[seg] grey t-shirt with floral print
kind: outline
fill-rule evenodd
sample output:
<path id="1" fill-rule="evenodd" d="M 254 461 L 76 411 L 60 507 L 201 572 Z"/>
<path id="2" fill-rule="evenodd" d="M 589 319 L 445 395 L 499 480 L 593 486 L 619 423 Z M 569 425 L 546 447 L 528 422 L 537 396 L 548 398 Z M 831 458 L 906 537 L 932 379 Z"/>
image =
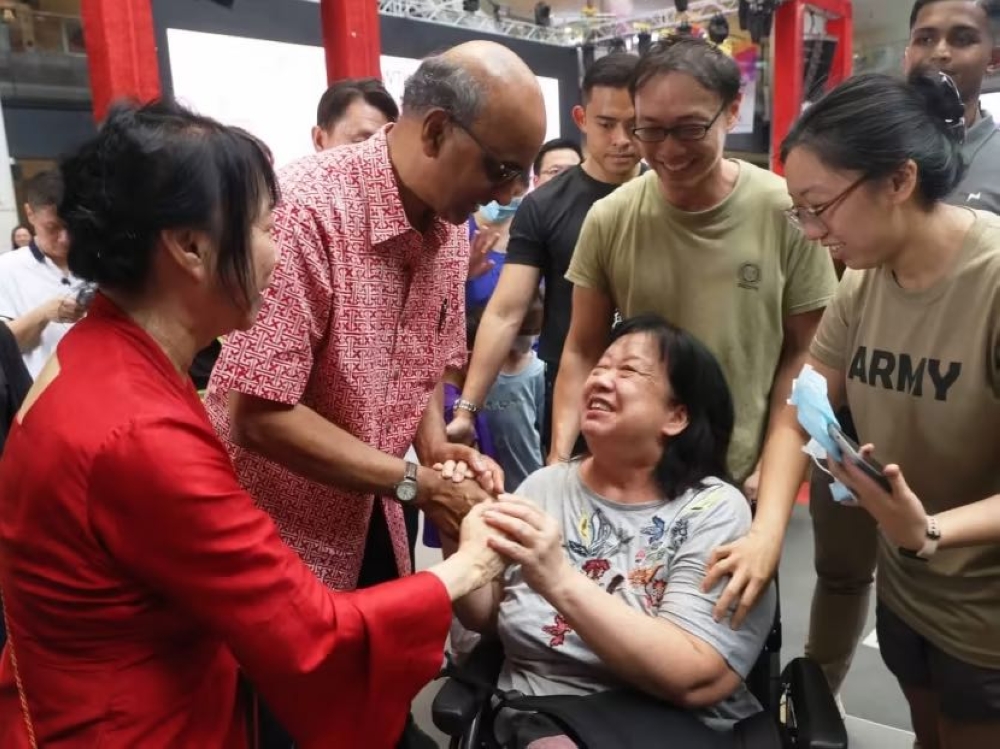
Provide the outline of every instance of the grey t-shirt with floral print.
<path id="1" fill-rule="evenodd" d="M 533 501 L 561 522 L 566 552 L 573 565 L 608 592 L 650 616 L 663 618 L 714 647 L 736 673 L 745 678 L 757 659 L 772 624 L 776 599 L 773 585 L 737 631 L 726 621 L 716 623 L 711 613 L 725 583 L 705 594 L 700 589 L 711 553 L 718 546 L 745 536 L 752 519 L 747 501 L 736 488 L 715 478 L 675 499 L 634 505 L 610 501 L 592 492 L 580 479 L 580 461 L 547 467 L 529 476 L 515 493 Z M 507 570 L 497 627 L 507 657 L 499 683 L 501 689 L 515 689 L 526 695 L 587 694 L 623 686 L 548 602 L 529 588 L 516 565 Z M 721 730 L 760 710 L 760 705 L 743 684 L 728 699 L 697 714 L 706 724 Z"/>

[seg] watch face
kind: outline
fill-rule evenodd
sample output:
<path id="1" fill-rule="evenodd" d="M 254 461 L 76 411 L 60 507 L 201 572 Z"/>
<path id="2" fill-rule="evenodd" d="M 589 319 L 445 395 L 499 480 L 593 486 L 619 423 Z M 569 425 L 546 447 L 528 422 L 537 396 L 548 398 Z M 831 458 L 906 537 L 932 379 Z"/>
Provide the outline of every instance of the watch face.
<path id="1" fill-rule="evenodd" d="M 398 501 L 406 503 L 412 502 L 417 497 L 417 487 L 416 483 L 410 480 L 405 480 L 397 485 L 395 491 L 396 497 Z"/>

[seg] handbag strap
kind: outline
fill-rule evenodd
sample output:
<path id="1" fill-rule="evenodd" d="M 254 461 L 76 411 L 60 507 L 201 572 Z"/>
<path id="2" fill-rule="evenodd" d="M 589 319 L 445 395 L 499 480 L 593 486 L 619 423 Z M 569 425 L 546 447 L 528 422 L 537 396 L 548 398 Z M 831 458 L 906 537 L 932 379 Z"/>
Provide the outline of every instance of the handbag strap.
<path id="1" fill-rule="evenodd" d="M 31 749 L 38 749 L 38 745 L 23 683 L 21 679 L 12 632 L 3 599 L 2 590 L 0 590 L 0 607 L 3 611 L 4 623 L 7 635 L 7 645 L 10 651 L 10 658 L 24 721 Z"/>

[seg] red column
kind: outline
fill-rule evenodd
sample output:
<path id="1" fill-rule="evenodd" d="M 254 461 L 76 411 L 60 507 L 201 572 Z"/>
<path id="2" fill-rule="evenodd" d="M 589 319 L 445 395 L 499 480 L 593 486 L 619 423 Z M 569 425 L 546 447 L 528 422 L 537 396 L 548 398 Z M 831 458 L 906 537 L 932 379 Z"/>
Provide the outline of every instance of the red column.
<path id="1" fill-rule="evenodd" d="M 110 103 L 125 96 L 147 102 L 161 94 L 153 20 L 150 0 L 81 0 L 81 12 L 88 60 L 94 115 L 98 121 L 103 120 Z"/>
<path id="2" fill-rule="evenodd" d="M 780 157 L 781 144 L 800 111 L 803 98 L 804 26 L 804 3 L 800 0 L 791 0 L 778 7 L 774 18 L 773 45 L 773 110 L 771 128 L 771 163 L 773 172 L 783 173 Z"/>
<path id="3" fill-rule="evenodd" d="M 380 58 L 381 51 L 379 17 L 377 0 L 321 0 L 321 15 L 328 83 L 351 77 L 381 77 Z"/>
<path id="4" fill-rule="evenodd" d="M 804 60 L 804 15 L 807 7 L 823 12 L 829 19 L 826 27 L 829 34 L 837 38 L 837 45 L 826 87 L 832 88 L 850 76 L 853 66 L 853 24 L 851 0 L 789 0 L 777 8 L 774 24 L 774 86 L 771 143 L 771 166 L 776 173 L 782 173 L 780 161 L 780 145 L 800 113 L 804 95 L 803 86 Z"/>

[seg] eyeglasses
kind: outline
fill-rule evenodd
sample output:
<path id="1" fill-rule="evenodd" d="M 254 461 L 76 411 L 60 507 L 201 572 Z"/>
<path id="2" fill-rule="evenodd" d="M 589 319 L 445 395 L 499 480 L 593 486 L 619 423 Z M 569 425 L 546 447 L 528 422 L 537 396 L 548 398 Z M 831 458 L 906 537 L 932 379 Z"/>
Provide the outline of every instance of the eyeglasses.
<path id="1" fill-rule="evenodd" d="M 483 167 L 488 180 L 495 185 L 501 185 L 517 179 L 525 173 L 524 167 L 513 163 L 504 161 L 495 156 L 489 148 L 474 134 L 470 128 L 452 116 L 452 122 L 469 136 L 479 148 L 483 156 Z"/>
<path id="2" fill-rule="evenodd" d="M 631 131 L 634 137 L 643 142 L 650 143 L 662 142 L 671 136 L 676 140 L 683 142 L 694 142 L 704 140 L 711 129 L 729 105 L 728 103 L 723 105 L 714 117 L 707 124 L 684 124 L 670 128 L 655 126 L 633 127 Z"/>
<path id="3" fill-rule="evenodd" d="M 825 232 L 829 232 L 829 228 L 821 218 L 823 214 L 849 197 L 854 191 L 868 180 L 867 175 L 858 179 L 838 195 L 829 201 L 818 206 L 793 206 L 783 212 L 791 225 L 797 229 L 804 232 L 810 223 L 820 228 Z"/>

